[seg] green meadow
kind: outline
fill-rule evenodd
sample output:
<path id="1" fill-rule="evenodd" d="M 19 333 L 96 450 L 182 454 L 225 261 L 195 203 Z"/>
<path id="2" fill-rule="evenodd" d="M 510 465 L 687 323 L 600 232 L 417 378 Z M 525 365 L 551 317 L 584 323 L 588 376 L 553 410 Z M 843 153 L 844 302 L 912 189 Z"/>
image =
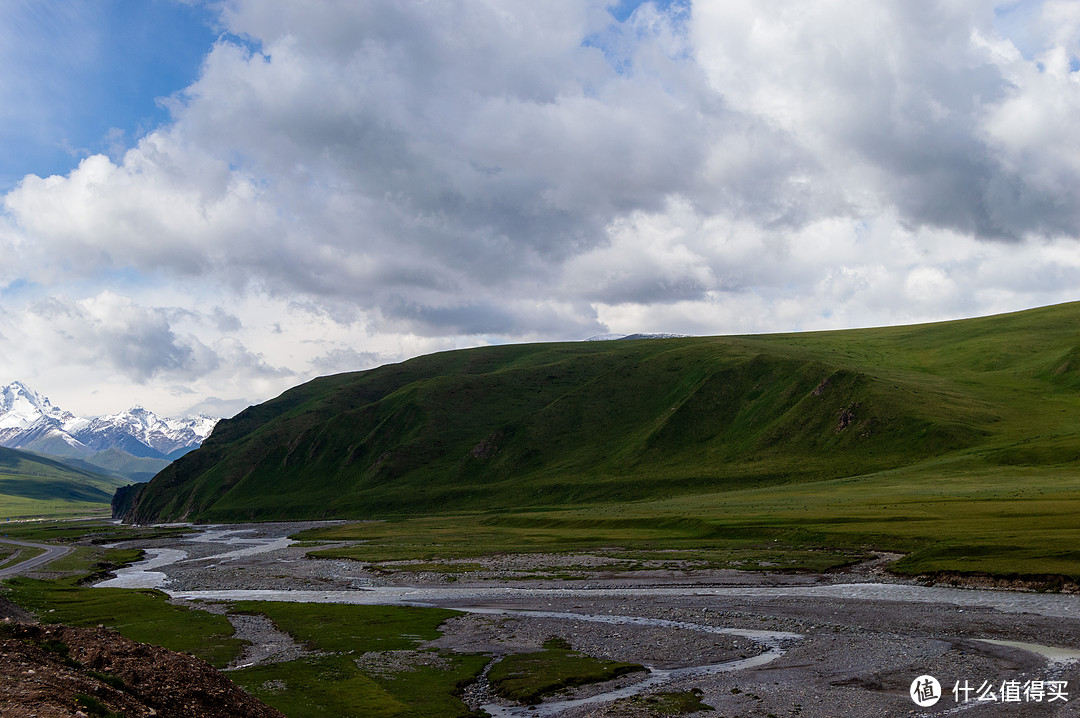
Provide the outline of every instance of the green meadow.
<path id="1" fill-rule="evenodd" d="M 857 477 L 579 509 L 536 512 L 480 513 L 348 524 L 303 532 L 299 538 L 364 542 L 340 548 L 311 549 L 312 556 L 350 558 L 376 563 L 409 559 L 444 560 L 514 552 L 594 552 L 622 558 L 689 560 L 713 568 L 823 571 L 863 560 L 876 550 L 906 554 L 890 568 L 898 573 L 982 573 L 1014 577 L 1062 576 L 1080 581 L 1080 476 L 1042 469 L 979 470 L 950 466 L 946 475 L 938 465 Z"/>
<path id="2" fill-rule="evenodd" d="M 117 487 L 130 482 L 83 469 L 46 456 L 0 447 L 0 533 L 5 532 L 6 525 L 14 520 L 60 518 L 75 515 L 109 517 L 111 496 Z"/>

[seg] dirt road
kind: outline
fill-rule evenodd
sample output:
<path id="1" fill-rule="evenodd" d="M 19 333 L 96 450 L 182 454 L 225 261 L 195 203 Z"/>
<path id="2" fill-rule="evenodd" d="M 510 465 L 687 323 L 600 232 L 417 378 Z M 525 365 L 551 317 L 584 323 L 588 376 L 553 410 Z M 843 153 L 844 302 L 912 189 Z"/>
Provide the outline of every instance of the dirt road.
<path id="1" fill-rule="evenodd" d="M 40 569 L 50 562 L 68 554 L 72 549 L 71 547 L 29 542 L 6 538 L 0 538 L 0 543 L 11 545 L 21 548 L 42 549 L 44 553 L 22 561 L 5 568 L 0 568 L 0 579 L 7 578 Z"/>

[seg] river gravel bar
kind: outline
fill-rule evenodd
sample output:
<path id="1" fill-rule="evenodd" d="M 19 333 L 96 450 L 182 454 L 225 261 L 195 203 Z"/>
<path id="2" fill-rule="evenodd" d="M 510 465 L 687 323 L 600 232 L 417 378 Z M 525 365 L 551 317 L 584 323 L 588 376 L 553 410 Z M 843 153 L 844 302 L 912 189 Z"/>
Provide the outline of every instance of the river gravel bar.
<path id="1" fill-rule="evenodd" d="M 418 571 L 337 559 L 313 559 L 286 538 L 313 523 L 277 523 L 193 527 L 189 537 L 124 542 L 163 559 L 150 569 L 128 568 L 110 585 L 151 585 L 185 601 L 218 602 L 244 597 L 303 600 L 438 606 L 466 612 L 442 625 L 443 637 L 421 648 L 502 655 L 536 650 L 552 636 L 593 657 L 641 663 L 653 669 L 646 694 L 699 690 L 701 701 L 715 710 L 692 714 L 704 717 L 767 716 L 849 717 L 966 715 L 983 716 L 1080 716 L 1080 643 L 1080 596 L 924 586 L 886 574 L 887 556 L 836 574 L 793 574 L 701 569 L 673 564 L 623 571 L 616 557 L 587 554 L 518 555 L 466 560 L 480 567 L 466 572 Z M 561 695 L 531 709 L 504 704 L 499 715 L 630 718 L 656 716 L 642 696 L 621 695 L 617 690 L 646 676 L 639 674 L 606 685 Z M 937 703 L 923 707 L 914 698 L 928 703 L 923 675 L 937 679 Z M 397 665 L 408 655 L 364 657 L 372 666 Z M 491 700 L 481 682 L 468 696 L 475 706 Z M 564 572 L 572 566 L 573 577 L 558 579 L 543 574 Z M 249 639 L 258 643 L 259 626 L 249 626 Z M 264 640 L 282 643 L 270 626 Z"/>

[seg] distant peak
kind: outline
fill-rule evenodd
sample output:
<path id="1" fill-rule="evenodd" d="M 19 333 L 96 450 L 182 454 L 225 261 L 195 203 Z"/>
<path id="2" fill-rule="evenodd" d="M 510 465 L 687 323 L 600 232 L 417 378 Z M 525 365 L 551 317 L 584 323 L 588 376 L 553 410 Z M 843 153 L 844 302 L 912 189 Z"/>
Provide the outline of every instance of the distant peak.
<path id="1" fill-rule="evenodd" d="M 38 394 L 21 381 L 12 381 L 5 387 L 5 391 L 10 391 L 14 393 L 19 393 L 29 395 L 36 395 Z"/>
<path id="2" fill-rule="evenodd" d="M 42 408 L 51 407 L 51 403 L 47 397 L 42 396 L 22 382 L 17 380 L 9 383 L 0 391 L 0 405 L 3 405 L 6 409 L 10 409 L 13 402 L 20 397 L 30 402 L 33 406 Z"/>

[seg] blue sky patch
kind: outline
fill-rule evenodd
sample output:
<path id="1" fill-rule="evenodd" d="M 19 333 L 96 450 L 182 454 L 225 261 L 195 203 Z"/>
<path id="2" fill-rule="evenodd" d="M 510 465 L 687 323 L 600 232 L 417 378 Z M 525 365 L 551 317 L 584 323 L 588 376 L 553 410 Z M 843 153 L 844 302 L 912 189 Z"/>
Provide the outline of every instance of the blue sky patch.
<path id="1" fill-rule="evenodd" d="M 213 17 L 205 7 L 164 0 L 17 0 L 0 10 L 0 58 L 6 78 L 0 81 L 0 145 L 6 149 L 0 168 L 0 191 L 6 191 L 27 174 L 66 174 L 88 155 L 98 153 L 115 155 L 134 144 L 138 138 L 169 119 L 168 111 L 157 101 L 184 88 L 196 79 L 203 60 L 218 35 L 212 27 Z"/>

